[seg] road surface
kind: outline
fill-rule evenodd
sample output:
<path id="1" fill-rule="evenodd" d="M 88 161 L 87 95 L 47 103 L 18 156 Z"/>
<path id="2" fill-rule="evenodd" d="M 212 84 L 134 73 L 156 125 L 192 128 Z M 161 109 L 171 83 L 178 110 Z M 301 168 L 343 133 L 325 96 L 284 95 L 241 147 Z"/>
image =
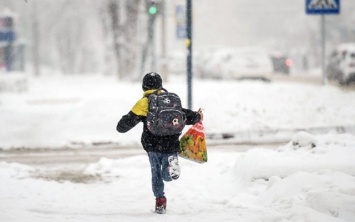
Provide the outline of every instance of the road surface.
<path id="1" fill-rule="evenodd" d="M 102 158 L 114 159 L 130 157 L 136 155 L 146 155 L 146 153 L 141 147 L 132 147 L 126 148 L 118 147 L 113 144 L 110 145 L 104 145 L 76 148 L 54 148 L 47 149 L 43 148 L 0 150 L 0 162 L 4 161 L 10 163 L 16 163 L 25 164 L 33 167 L 36 169 L 32 176 L 32 177 L 42 179 L 60 181 L 59 182 L 69 181 L 77 183 L 87 183 L 99 180 L 102 178 L 85 174 L 84 171 L 89 164 L 98 162 Z M 279 147 L 275 144 L 259 145 L 244 144 L 234 145 L 214 145 L 209 147 L 210 152 L 216 151 L 231 152 L 243 152 L 250 149 L 260 147 L 273 149 Z"/>
<path id="2" fill-rule="evenodd" d="M 146 155 L 145 151 L 140 147 L 120 147 L 115 144 L 98 144 L 94 145 L 84 145 L 74 148 L 60 147 L 62 148 L 41 148 L 0 150 L 0 161 L 20 163 L 35 167 L 37 170 L 33 177 L 59 181 L 68 181 L 84 183 L 99 179 L 92 176 L 85 175 L 83 171 L 89 164 L 98 162 L 102 158 L 116 159 L 128 157 L 136 155 Z M 255 143 L 242 141 L 232 141 L 224 142 L 224 139 L 232 139 L 234 135 L 226 135 L 222 134 L 213 136 L 221 137 L 219 141 L 210 143 L 208 149 L 211 152 L 215 151 L 234 152 L 243 152 L 250 149 L 259 147 L 274 149 L 288 141 L 271 141 Z M 299 83 L 321 85 L 322 81 L 320 77 L 312 75 L 300 74 L 302 75 L 293 74 L 289 76 L 278 74 L 274 74 L 272 81 L 283 82 L 295 82 Z M 334 131 L 338 132 L 339 130 L 355 132 L 355 125 L 348 127 L 335 127 L 327 129 L 312 129 L 316 132 L 321 131 Z M 355 85 L 342 87 L 343 90 L 355 91 Z M 292 129 L 287 132 L 282 133 L 293 133 Z M 268 132 L 261 132 L 267 136 Z M 337 85 L 331 82 L 328 84 Z M 271 134 L 275 134 L 275 132 L 269 132 Z"/>

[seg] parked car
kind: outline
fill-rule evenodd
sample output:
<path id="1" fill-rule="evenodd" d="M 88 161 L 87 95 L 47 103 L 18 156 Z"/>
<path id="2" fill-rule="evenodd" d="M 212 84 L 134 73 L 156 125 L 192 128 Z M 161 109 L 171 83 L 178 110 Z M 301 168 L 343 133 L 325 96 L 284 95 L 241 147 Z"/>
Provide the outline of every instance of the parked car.
<path id="1" fill-rule="evenodd" d="M 220 79 L 224 78 L 223 74 L 221 72 L 221 68 L 228 58 L 230 54 L 233 50 L 231 48 L 223 47 L 213 47 L 199 51 L 197 51 L 194 57 L 194 65 L 195 69 L 194 71 L 198 77 L 203 78 Z"/>
<path id="2" fill-rule="evenodd" d="M 255 79 L 270 80 L 271 75 L 273 71 L 271 60 L 267 53 L 263 49 L 251 47 L 234 48 L 228 47 L 221 48 L 214 48 L 197 52 L 198 57 L 195 60 L 195 71 L 197 76 L 201 78 L 226 79 Z"/>
<path id="3" fill-rule="evenodd" d="M 267 52 L 261 48 L 253 47 L 244 47 L 235 49 L 233 53 L 223 67 L 222 70 L 223 75 L 227 78 L 238 79 L 259 79 L 267 81 L 271 80 L 271 75 L 273 71 L 273 68 L 271 60 Z"/>
<path id="4" fill-rule="evenodd" d="M 355 81 L 355 43 L 345 43 L 347 44 L 342 44 L 335 48 L 329 57 L 326 69 L 326 73 L 329 79 L 333 79 L 337 81 L 342 85 L 348 84 L 354 81 Z"/>
<path id="5" fill-rule="evenodd" d="M 273 68 L 274 72 L 279 73 L 285 74 L 289 75 L 291 70 L 292 64 L 293 66 L 293 61 L 288 57 L 287 56 L 280 53 L 273 53 L 270 55 L 271 61 L 272 59 Z"/>

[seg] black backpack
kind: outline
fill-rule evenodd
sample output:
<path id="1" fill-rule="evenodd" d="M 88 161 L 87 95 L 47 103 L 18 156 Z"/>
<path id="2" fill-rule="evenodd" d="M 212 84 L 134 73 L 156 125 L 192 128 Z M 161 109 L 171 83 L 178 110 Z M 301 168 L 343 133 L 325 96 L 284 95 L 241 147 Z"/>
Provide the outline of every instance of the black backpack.
<path id="1" fill-rule="evenodd" d="M 171 135 L 180 134 L 185 126 L 185 120 L 186 118 L 184 113 L 182 110 L 181 101 L 178 95 L 174 93 L 169 92 L 165 89 L 161 89 L 156 91 L 148 97 L 148 112 L 146 122 L 147 120 L 147 127 L 149 131 L 156 135 L 162 136 L 167 135 Z M 165 92 L 158 92 L 163 91 Z"/>

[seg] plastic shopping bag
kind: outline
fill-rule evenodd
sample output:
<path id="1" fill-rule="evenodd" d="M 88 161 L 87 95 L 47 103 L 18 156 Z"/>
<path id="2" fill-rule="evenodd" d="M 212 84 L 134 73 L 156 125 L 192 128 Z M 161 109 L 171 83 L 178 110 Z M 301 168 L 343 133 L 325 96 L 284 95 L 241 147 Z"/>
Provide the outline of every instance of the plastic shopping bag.
<path id="1" fill-rule="evenodd" d="M 202 125 L 202 120 L 191 127 L 180 139 L 180 149 L 179 156 L 199 163 L 203 163 L 207 162 L 207 150 L 205 137 L 203 123 Z"/>

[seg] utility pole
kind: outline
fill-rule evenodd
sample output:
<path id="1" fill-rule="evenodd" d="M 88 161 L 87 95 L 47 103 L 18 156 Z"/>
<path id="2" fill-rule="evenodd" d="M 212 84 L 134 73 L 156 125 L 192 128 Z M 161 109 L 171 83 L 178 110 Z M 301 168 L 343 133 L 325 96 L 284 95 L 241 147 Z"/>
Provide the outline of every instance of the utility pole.
<path id="1" fill-rule="evenodd" d="M 150 0 L 147 4 L 148 19 L 147 32 L 147 41 L 143 47 L 142 52 L 141 71 L 141 75 L 143 74 L 146 60 L 148 54 L 148 50 L 150 50 L 151 60 L 151 71 L 152 71 L 156 69 L 156 62 L 154 44 L 154 34 L 155 30 L 154 27 L 156 15 L 158 12 L 157 4 L 155 0 Z"/>
<path id="2" fill-rule="evenodd" d="M 160 60 L 162 61 L 161 66 L 161 73 L 164 80 L 166 83 L 168 80 L 168 70 L 166 54 L 166 26 L 165 28 L 166 23 L 165 18 L 166 20 L 165 5 L 165 0 L 161 0 L 160 6 L 161 12 L 161 31 L 162 29 L 161 36 L 161 51 L 162 49 L 161 55 L 162 59 Z"/>
<path id="3" fill-rule="evenodd" d="M 186 43 L 188 51 L 187 58 L 187 75 L 188 95 L 188 108 L 191 109 L 192 109 L 192 0 L 186 0 L 186 19 L 187 17 L 186 24 Z"/>

